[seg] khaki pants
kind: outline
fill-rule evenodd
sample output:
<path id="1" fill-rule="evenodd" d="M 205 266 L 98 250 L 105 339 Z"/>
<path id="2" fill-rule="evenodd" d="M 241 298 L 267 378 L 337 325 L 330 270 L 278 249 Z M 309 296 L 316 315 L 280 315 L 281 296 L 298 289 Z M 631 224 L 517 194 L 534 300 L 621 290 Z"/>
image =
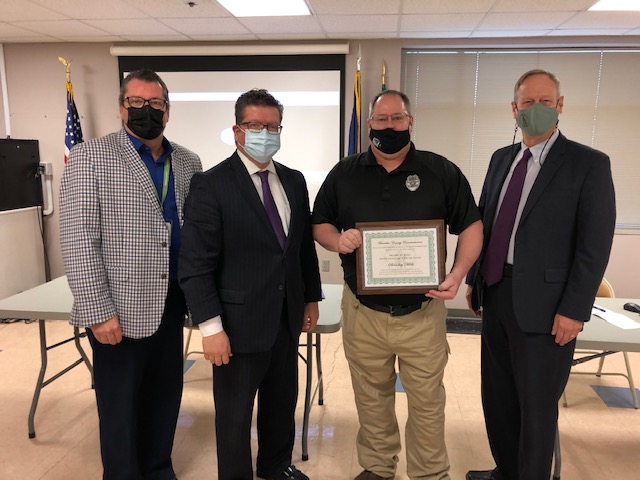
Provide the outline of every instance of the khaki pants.
<path id="1" fill-rule="evenodd" d="M 405 436 L 408 476 L 412 479 L 429 479 L 448 480 L 449 463 L 444 438 L 444 422 L 445 392 L 442 380 L 448 357 L 448 346 L 446 338 L 446 309 L 443 302 L 433 299 L 411 314 L 399 317 L 376 311 L 362 305 L 345 284 L 342 301 L 343 321 L 342 329 L 345 354 L 349 364 L 360 426 L 357 438 L 358 459 L 362 467 L 385 478 L 394 477 L 401 445 L 395 410 L 396 356 L 398 360 L 400 378 L 408 398 L 408 417 Z"/>

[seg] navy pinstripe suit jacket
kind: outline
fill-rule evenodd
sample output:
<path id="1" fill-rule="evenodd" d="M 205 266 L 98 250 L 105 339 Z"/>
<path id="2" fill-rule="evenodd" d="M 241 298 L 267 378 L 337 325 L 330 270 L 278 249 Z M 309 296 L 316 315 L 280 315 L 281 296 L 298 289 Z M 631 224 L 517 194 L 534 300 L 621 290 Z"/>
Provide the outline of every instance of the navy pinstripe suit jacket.
<path id="1" fill-rule="evenodd" d="M 285 249 L 281 249 L 258 193 L 238 154 L 234 153 L 231 157 L 204 173 L 193 176 L 190 192 L 185 205 L 179 268 L 180 281 L 195 325 L 220 314 L 233 352 L 257 352 L 269 350 L 275 341 L 283 305 L 287 305 L 290 330 L 294 339 L 301 333 L 304 303 L 319 301 L 321 297 L 320 277 L 315 246 L 311 233 L 309 200 L 305 180 L 300 172 L 274 162 L 278 176 L 285 190 L 291 209 L 291 217 Z"/>

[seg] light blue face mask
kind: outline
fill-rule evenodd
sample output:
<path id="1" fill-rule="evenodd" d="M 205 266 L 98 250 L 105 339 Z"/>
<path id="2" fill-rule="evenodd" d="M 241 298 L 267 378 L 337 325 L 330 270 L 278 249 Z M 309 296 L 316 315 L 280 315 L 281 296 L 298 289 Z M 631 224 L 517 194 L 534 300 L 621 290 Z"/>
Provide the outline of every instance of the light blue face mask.
<path id="1" fill-rule="evenodd" d="M 259 163 L 268 163 L 280 148 L 280 135 L 269 134 L 266 128 L 265 128 L 258 133 L 255 133 L 248 129 L 245 132 L 245 143 L 243 147 L 246 154 Z"/>
<path id="2" fill-rule="evenodd" d="M 518 110 L 517 119 L 517 124 L 524 132 L 533 137 L 542 135 L 557 124 L 559 115 L 557 109 L 554 107 L 548 107 L 540 103 L 535 103 L 523 110 Z"/>

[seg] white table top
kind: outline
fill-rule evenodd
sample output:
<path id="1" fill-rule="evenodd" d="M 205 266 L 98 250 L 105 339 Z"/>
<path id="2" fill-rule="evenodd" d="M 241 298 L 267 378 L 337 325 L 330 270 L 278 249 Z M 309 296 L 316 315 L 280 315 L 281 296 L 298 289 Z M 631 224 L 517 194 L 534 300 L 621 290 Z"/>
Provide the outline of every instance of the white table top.
<path id="1" fill-rule="evenodd" d="M 63 320 L 68 321 L 73 302 L 73 298 L 65 275 L 51 281 L 4 299 L 0 300 L 0 317 L 5 318 Z M 322 285 L 325 299 L 319 303 L 320 317 L 318 324 L 312 333 L 332 333 L 340 330 L 342 285 Z"/>
<path id="2" fill-rule="evenodd" d="M 62 276 L 51 281 L 1 300 L 0 301 L 0 317 L 5 318 L 32 319 L 63 320 L 68 320 L 70 315 L 73 302 L 73 298 L 67 282 L 66 276 Z"/>
<path id="3" fill-rule="evenodd" d="M 640 329 L 623 329 L 610 324 L 601 318 L 592 315 L 590 321 L 585 324 L 584 329 L 577 337 L 577 348 L 600 349 L 617 351 L 640 352 Z M 623 314 L 640 324 L 640 315 L 623 309 L 623 305 L 628 302 L 640 303 L 637 299 L 619 298 L 606 298 L 598 297 L 595 303 L 600 306 L 614 312 Z"/>
<path id="4" fill-rule="evenodd" d="M 0 300 L 0 317 L 5 318 L 60 320 L 68 320 L 72 306 L 73 300 L 65 275 L 49 282 L 4 299 Z M 577 348 L 584 348 L 640 352 L 640 329 L 625 330 L 612 325 L 593 315 L 590 321 L 585 324 L 585 329 L 578 335 Z M 326 284 L 322 286 L 325 299 L 319 303 L 320 319 L 314 333 L 332 333 L 340 330 L 342 285 Z M 640 315 L 623 310 L 624 303 L 631 302 L 640 303 L 639 299 L 613 298 L 598 298 L 596 302 L 600 306 L 625 315 L 640 323 Z"/>

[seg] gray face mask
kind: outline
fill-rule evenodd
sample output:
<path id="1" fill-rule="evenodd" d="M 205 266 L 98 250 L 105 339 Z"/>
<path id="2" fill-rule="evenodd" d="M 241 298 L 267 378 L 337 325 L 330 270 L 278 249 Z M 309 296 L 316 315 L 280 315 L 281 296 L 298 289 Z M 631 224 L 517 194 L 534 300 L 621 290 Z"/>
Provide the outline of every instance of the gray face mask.
<path id="1" fill-rule="evenodd" d="M 533 137 L 542 135 L 557 124 L 559 115 L 557 109 L 554 107 L 549 107 L 545 106 L 540 103 L 536 103 L 523 110 L 518 110 L 517 121 L 518 126 L 527 134 Z"/>

